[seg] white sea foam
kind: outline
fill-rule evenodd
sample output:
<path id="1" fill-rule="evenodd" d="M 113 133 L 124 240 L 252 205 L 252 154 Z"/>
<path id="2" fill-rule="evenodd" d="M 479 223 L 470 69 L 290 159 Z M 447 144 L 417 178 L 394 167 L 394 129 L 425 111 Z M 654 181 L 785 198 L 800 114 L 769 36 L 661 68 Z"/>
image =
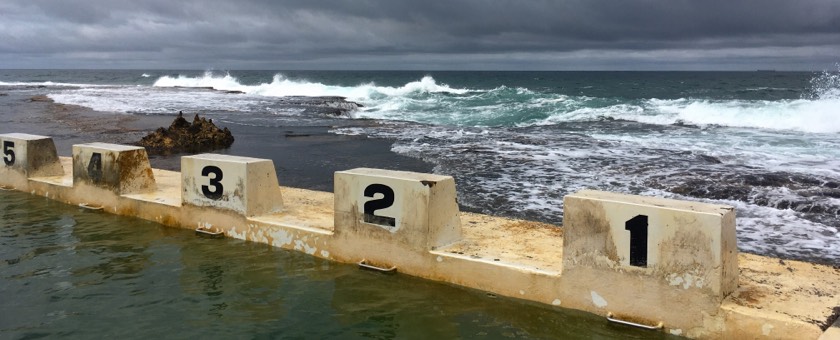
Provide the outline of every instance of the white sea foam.
<path id="1" fill-rule="evenodd" d="M 703 126 L 720 126 L 775 130 L 789 130 L 810 133 L 840 133 L 840 81 L 835 73 L 827 73 L 813 82 L 814 93 L 810 98 L 772 101 L 756 100 L 658 99 L 626 100 L 545 93 L 526 88 L 501 86 L 490 89 L 476 89 L 456 88 L 438 82 L 430 76 L 398 86 L 381 86 L 374 83 L 362 83 L 352 86 L 333 85 L 299 79 L 291 79 L 277 73 L 270 82 L 245 84 L 232 75 L 207 72 L 199 76 L 161 76 L 153 83 L 155 88 L 195 88 L 242 92 L 249 96 L 272 98 L 290 96 L 340 96 L 363 104 L 364 108 L 354 113 L 354 117 L 388 120 L 403 120 L 434 124 L 465 126 L 527 126 L 598 120 L 604 117 L 660 125 L 682 123 Z M 127 98 L 117 105 L 97 105 L 124 112 L 144 112 L 171 99 L 164 96 L 185 97 L 185 93 L 177 92 L 157 93 L 152 99 L 140 94 L 138 99 Z M 0 86 L 73 86 L 87 88 L 100 86 L 46 82 L 36 83 L 6 83 L 0 82 Z M 55 99 L 75 97 L 73 104 L 99 101 L 95 98 L 79 99 L 86 94 L 83 90 L 75 94 L 61 93 Z M 211 95 L 201 94 L 196 96 L 215 103 L 223 100 Z M 104 91 L 94 94 L 106 101 Z M 226 108 L 237 110 L 235 106 L 227 103 Z M 124 89 L 116 89 L 117 96 Z M 181 102 L 176 98 L 170 101 Z"/>
<path id="2" fill-rule="evenodd" d="M 176 77 L 167 76 L 163 76 L 157 79 L 153 86 L 158 87 L 183 87 L 206 88 L 212 88 L 217 90 L 232 91 L 239 91 L 245 89 L 245 86 L 239 83 L 237 79 L 229 74 L 226 74 L 222 76 L 215 76 L 212 72 L 208 71 L 201 77 L 192 77 L 180 75 Z"/>
<path id="3" fill-rule="evenodd" d="M 217 111 L 248 113 L 268 113 L 299 117 L 301 110 L 276 105 L 276 98 L 288 95 L 346 96 L 365 105 L 364 109 L 354 113 L 355 117 L 400 121 L 412 121 L 438 125 L 475 127 L 510 126 L 522 127 L 596 121 L 607 117 L 656 125 L 671 125 L 679 122 L 706 127 L 699 129 L 669 129 L 666 136 L 654 130 L 617 133 L 613 131 L 580 131 L 598 140 L 625 143 L 639 147 L 696 151 L 732 163 L 766 168 L 776 171 L 789 171 L 828 176 L 840 176 L 840 144 L 833 133 L 840 132 L 840 97 L 836 94 L 839 81 L 836 75 L 830 73 L 817 78 L 815 94 L 809 99 L 770 101 L 715 101 L 688 99 L 649 99 L 633 101 L 544 93 L 502 85 L 488 90 L 472 90 L 453 88 L 427 77 L 395 87 L 380 86 L 370 83 L 353 86 L 338 86 L 287 78 L 277 73 L 270 82 L 245 85 L 232 75 L 207 73 L 198 77 L 176 76 L 161 76 L 153 86 L 85 86 L 79 89 L 60 88 L 58 83 L 24 83 L 57 86 L 48 95 L 58 103 L 81 105 L 101 111 L 124 113 L 157 113 Z M 242 91 L 246 94 L 231 94 L 220 91 L 208 91 L 207 87 L 227 91 Z"/>
<path id="4" fill-rule="evenodd" d="M 813 257 L 817 253 L 822 258 L 834 263 L 840 260 L 840 249 L 836 245 L 837 239 L 840 239 L 840 232 L 835 228 L 801 218 L 800 214 L 790 210 L 782 210 L 766 207 L 758 206 L 736 201 L 723 201 L 723 203 L 735 206 L 738 212 L 737 229 L 739 240 L 738 244 L 741 251 L 784 257 L 805 258 Z"/>
<path id="5" fill-rule="evenodd" d="M 105 87 L 109 85 L 93 84 L 75 83 L 55 82 L 51 81 L 35 82 L 6 82 L 0 81 L 0 86 L 15 86 L 38 87 Z"/>
<path id="6" fill-rule="evenodd" d="M 250 96 L 238 96 L 210 91 L 189 91 L 167 90 L 150 91 L 148 87 L 130 86 L 112 86 L 108 87 L 86 88 L 53 92 L 47 95 L 57 103 L 77 105 L 88 107 L 98 111 L 120 113 L 171 113 L 181 111 L 251 111 L 260 106 L 260 99 Z"/>
<path id="7" fill-rule="evenodd" d="M 454 175 L 460 187 L 458 200 L 463 204 L 480 208 L 489 213 L 507 214 L 559 223 L 563 213 L 563 196 L 582 189 L 595 189 L 696 201 L 698 198 L 681 196 L 664 190 L 652 188 L 647 184 L 660 178 L 695 178 L 690 167 L 697 166 L 696 155 L 718 156 L 725 164 L 711 170 L 727 172 L 756 171 L 760 174 L 785 169 L 794 171 L 794 164 L 808 162 L 807 155 L 798 159 L 794 152 L 776 157 L 769 151 L 762 157 L 760 148 L 742 150 L 729 148 L 726 144 L 737 141 L 738 136 L 718 142 L 717 138 L 725 135 L 725 129 L 705 131 L 685 128 L 686 133 L 709 133 L 705 138 L 696 135 L 683 137 L 702 144 L 692 149 L 690 143 L 673 143 L 672 134 L 618 139 L 619 134 L 586 135 L 558 134 L 559 130 L 550 127 L 509 130 L 499 128 L 471 129 L 439 126 L 418 126 L 405 123 L 396 123 L 374 128 L 344 128 L 333 131 L 344 134 L 363 134 L 396 139 L 392 150 L 399 153 L 425 159 L 436 163 L 435 172 Z M 738 201 L 698 199 L 705 202 L 735 206 L 738 214 L 738 244 L 742 251 L 793 258 L 840 261 L 840 248 L 835 245 L 840 234 L 835 227 L 810 220 L 799 212 Z M 768 199 L 770 206 L 785 200 L 795 201 L 804 198 L 784 187 L 757 190 Z M 803 165 L 798 171 L 836 179 L 840 178 L 840 172 L 809 169 Z M 835 207 L 840 205 L 837 199 L 825 198 L 823 204 Z M 756 165 L 742 160 L 758 157 Z M 814 163 L 828 162 L 825 158 Z M 804 151 L 811 146 L 801 145 Z"/>
<path id="8" fill-rule="evenodd" d="M 560 111 L 537 123 L 543 125 L 557 124 L 562 122 L 599 119 L 603 117 L 641 122 L 649 124 L 666 125 L 681 123 L 703 126 L 715 125 L 720 126 L 753 128 L 777 130 L 790 130 L 814 133 L 833 133 L 840 132 L 840 98 L 821 98 L 817 99 L 783 100 L 777 101 L 756 101 L 734 100 L 719 101 L 678 99 L 674 100 L 650 99 L 638 104 L 624 103 L 602 107 L 583 107 L 570 111 Z"/>
<path id="9" fill-rule="evenodd" d="M 790 131 L 757 130 L 753 129 L 715 127 L 706 129 L 686 128 L 673 128 L 668 130 L 667 135 L 660 131 L 638 131 L 631 133 L 612 133 L 608 131 L 591 131 L 588 136 L 601 140 L 620 142 L 632 147 L 668 150 L 672 149 L 691 151 L 714 157 L 726 163 L 764 168 L 774 171 L 784 171 L 840 178 L 840 142 L 833 134 L 811 134 L 802 132 Z"/>
<path id="10" fill-rule="evenodd" d="M 721 102 L 699 101 L 691 101 L 683 105 L 674 105 L 675 110 L 657 110 L 664 114 L 658 116 L 668 116 L 676 122 L 681 121 L 692 124 L 758 128 L 778 130 L 792 130 L 817 133 L 829 133 L 840 132 L 840 99 L 833 99 L 770 101 L 729 101 Z M 655 109 L 665 109 L 661 107 Z"/>
<path id="11" fill-rule="evenodd" d="M 812 92 L 810 97 L 817 99 L 840 99 L 840 64 L 838 64 L 838 71 L 832 72 L 826 71 L 810 80 L 811 88 Z"/>
<path id="12" fill-rule="evenodd" d="M 370 100 L 380 96 L 399 97 L 413 94 L 428 93 L 451 93 L 460 94 L 467 93 L 469 90 L 452 88 L 444 84 L 439 84 L 430 76 L 426 76 L 418 81 L 409 82 L 400 87 L 378 86 L 373 83 L 366 83 L 355 86 L 337 86 L 303 80 L 291 80 L 280 74 L 274 75 L 271 82 L 252 85 L 244 85 L 236 78 L 229 74 L 217 75 L 211 72 L 205 72 L 203 76 L 197 77 L 192 77 L 180 75 L 176 77 L 166 76 L 160 77 L 153 85 L 157 87 L 186 87 L 209 88 L 226 91 L 240 91 L 250 94 L 274 97 L 291 96 L 339 96 L 349 98 L 353 100 Z"/>

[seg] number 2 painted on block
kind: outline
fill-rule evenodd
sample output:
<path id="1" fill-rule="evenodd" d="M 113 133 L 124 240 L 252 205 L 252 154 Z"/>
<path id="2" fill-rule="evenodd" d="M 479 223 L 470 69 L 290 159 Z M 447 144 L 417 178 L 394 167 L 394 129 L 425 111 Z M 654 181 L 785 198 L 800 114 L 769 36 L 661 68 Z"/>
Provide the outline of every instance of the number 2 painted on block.
<path id="1" fill-rule="evenodd" d="M 364 196 L 373 198 L 378 193 L 383 195 L 381 199 L 376 199 L 365 202 L 364 207 L 364 222 L 369 223 L 392 227 L 396 227 L 396 219 L 392 217 L 374 215 L 377 210 L 385 209 L 392 206 L 394 202 L 395 196 L 393 189 L 383 184 L 371 184 L 364 189 Z"/>
<path id="2" fill-rule="evenodd" d="M 222 198 L 224 189 L 221 181 L 223 177 L 223 172 L 219 167 L 210 165 L 212 166 L 205 166 L 202 170 L 201 175 L 207 177 L 211 174 L 215 175 L 213 178 L 209 178 L 209 185 L 202 185 L 201 188 L 203 194 L 208 198 L 214 200 L 218 200 Z M 210 186 L 212 186 L 214 190 L 210 190 Z"/>
<path id="3" fill-rule="evenodd" d="M 9 166 L 13 165 L 15 163 L 14 142 L 12 141 L 3 141 L 3 151 L 4 155 L 3 159 L 5 164 Z"/>

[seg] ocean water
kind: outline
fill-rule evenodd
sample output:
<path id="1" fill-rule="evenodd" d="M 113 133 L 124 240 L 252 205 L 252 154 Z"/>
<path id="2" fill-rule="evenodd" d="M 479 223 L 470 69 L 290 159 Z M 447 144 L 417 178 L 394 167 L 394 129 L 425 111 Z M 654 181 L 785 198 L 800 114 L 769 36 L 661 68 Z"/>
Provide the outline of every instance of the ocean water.
<path id="1" fill-rule="evenodd" d="M 112 114 L 157 115 L 200 112 L 230 126 L 253 125 L 270 127 L 335 125 L 331 133 L 394 139 L 393 152 L 434 163 L 436 173 L 455 176 L 459 202 L 464 209 L 562 224 L 562 196 L 585 188 L 732 205 L 737 209 L 738 245 L 741 251 L 823 263 L 840 264 L 840 86 L 840 76 L 835 69 L 824 72 L 474 72 L 303 71 L 89 71 L 21 70 L 0 72 L 0 91 L 43 92 L 58 103 L 81 105 Z M 289 96 L 343 96 L 363 107 L 336 118 L 314 104 L 289 103 Z M 357 120 L 378 124 L 351 124 Z"/>
<path id="2" fill-rule="evenodd" d="M 188 230 L 169 228 L 152 222 L 91 211 L 19 192 L 0 191 L 0 339 L 70 338 L 75 339 L 119 338 L 124 339 L 172 338 L 231 339 L 472 339 L 677 339 L 662 332 L 652 332 L 608 323 L 605 318 L 582 312 L 522 303 L 480 292 L 399 275 L 384 275 L 261 244 L 229 239 L 208 239 Z"/>

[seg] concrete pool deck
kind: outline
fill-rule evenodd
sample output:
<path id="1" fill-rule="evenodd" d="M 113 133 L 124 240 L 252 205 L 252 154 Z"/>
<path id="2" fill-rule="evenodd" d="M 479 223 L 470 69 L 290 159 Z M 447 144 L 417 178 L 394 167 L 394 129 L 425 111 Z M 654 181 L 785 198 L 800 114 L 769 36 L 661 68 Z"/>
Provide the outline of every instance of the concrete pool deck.
<path id="1" fill-rule="evenodd" d="M 117 189 L 74 180 L 73 157 L 58 157 L 64 174 L 32 177 L 5 169 L 0 182 L 4 187 L 72 204 L 100 208 L 105 212 L 141 218 L 174 227 L 200 230 L 301 252 L 334 261 L 349 263 L 365 262 L 376 267 L 396 267 L 399 273 L 486 291 L 494 294 L 540 303 L 550 307 L 578 309 L 606 316 L 609 312 L 627 321 L 651 326 L 661 323 L 664 332 L 694 338 L 830 339 L 838 336 L 836 326 L 823 331 L 840 311 L 840 268 L 748 254 L 737 254 L 737 287 L 717 300 L 711 298 L 711 307 L 686 304 L 678 309 L 655 303 L 631 294 L 605 294 L 603 286 L 618 291 L 631 291 L 634 286 L 662 284 L 662 300 L 682 293 L 679 284 L 656 283 L 640 271 L 617 266 L 608 280 L 577 277 L 564 270 L 564 229 L 553 225 L 463 212 L 436 213 L 450 208 L 432 209 L 428 219 L 446 219 L 450 213 L 458 220 L 445 222 L 453 227 L 436 238 L 423 233 L 424 242 L 416 243 L 406 235 L 373 228 L 363 229 L 358 222 L 348 226 L 337 211 L 343 211 L 343 189 L 330 193 L 281 186 L 262 190 L 282 192 L 282 211 L 251 216 L 229 209 L 185 203 L 183 173 L 151 168 L 153 186 L 139 185 L 143 190 Z M 417 187 L 447 191 L 448 179 L 439 175 Z M 356 174 L 351 171 L 348 178 L 355 179 Z M 429 223 L 418 217 L 418 223 Z"/>

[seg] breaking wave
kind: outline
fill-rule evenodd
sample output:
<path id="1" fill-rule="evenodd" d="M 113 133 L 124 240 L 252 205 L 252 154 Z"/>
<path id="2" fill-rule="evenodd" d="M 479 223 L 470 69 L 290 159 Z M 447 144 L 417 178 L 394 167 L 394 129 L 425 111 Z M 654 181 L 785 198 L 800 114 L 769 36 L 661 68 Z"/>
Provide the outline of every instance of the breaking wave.
<path id="1" fill-rule="evenodd" d="M 373 83 L 367 83 L 354 86 L 338 86 L 300 80 L 289 79 L 281 74 L 275 74 L 271 82 L 251 85 L 243 84 L 235 77 L 229 74 L 217 75 L 206 71 L 202 77 L 192 77 L 180 75 L 176 77 L 168 76 L 160 77 L 153 85 L 157 87 L 186 87 L 209 88 L 224 91 L 239 91 L 248 94 L 273 97 L 298 96 L 340 96 L 355 100 L 366 100 L 383 96 L 392 97 L 408 96 L 429 93 L 466 93 L 466 89 L 455 89 L 443 84 L 438 84 L 431 76 L 427 76 L 418 81 L 410 82 L 401 87 L 378 86 Z"/>
<path id="2" fill-rule="evenodd" d="M 232 75 L 207 72 L 198 77 L 182 76 L 163 76 L 153 83 L 156 87 L 210 88 L 222 91 L 235 91 L 256 96 L 274 97 L 297 96 L 339 96 L 363 104 L 365 108 L 355 113 L 356 118 L 409 121 L 439 125 L 470 126 L 501 126 L 518 127 L 610 119 L 623 120 L 662 125 L 682 124 L 800 131 L 810 133 L 840 133 L 840 80 L 837 73 L 826 72 L 812 80 L 812 94 L 806 98 L 787 100 L 719 100 L 686 98 L 672 99 L 643 99 L 601 98 L 567 95 L 518 87 L 499 86 L 487 89 L 454 88 L 437 82 L 431 75 L 396 87 L 366 83 L 350 86 L 331 85 L 299 79 L 290 79 L 281 74 L 274 75 L 271 82 L 245 85 Z"/>

